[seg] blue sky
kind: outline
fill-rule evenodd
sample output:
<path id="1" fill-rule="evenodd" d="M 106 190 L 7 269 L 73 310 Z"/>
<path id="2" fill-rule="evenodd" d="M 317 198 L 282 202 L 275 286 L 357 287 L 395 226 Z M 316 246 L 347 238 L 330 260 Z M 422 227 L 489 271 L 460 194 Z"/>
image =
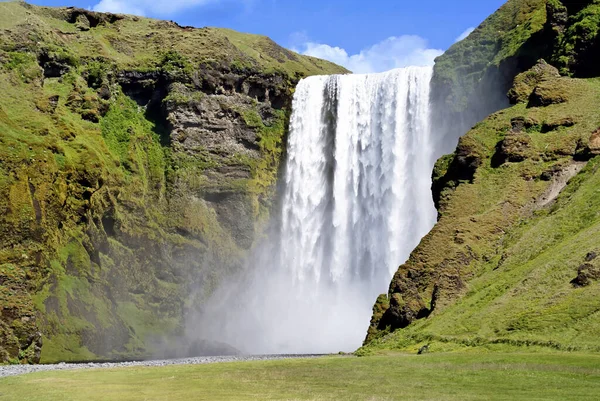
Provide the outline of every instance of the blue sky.
<path id="1" fill-rule="evenodd" d="M 375 72 L 397 67 L 428 64 L 468 29 L 476 26 L 503 4 L 505 0 L 424 0 L 420 1 L 398 0 L 236 0 L 30 0 L 35 4 L 57 6 L 70 5 L 104 11 L 123 12 L 174 20 L 183 25 L 228 27 L 240 31 L 268 35 L 281 45 L 300 52 L 329 59 L 344 65 L 356 72 Z"/>

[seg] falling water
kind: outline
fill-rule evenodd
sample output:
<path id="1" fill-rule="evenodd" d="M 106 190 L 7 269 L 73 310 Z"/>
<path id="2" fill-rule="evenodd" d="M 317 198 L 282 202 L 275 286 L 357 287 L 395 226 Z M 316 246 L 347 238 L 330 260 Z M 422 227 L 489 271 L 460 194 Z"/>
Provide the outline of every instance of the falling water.
<path id="1" fill-rule="evenodd" d="M 378 295 L 386 291 L 393 274 L 435 222 L 436 214 L 431 197 L 430 180 L 434 159 L 430 130 L 429 92 L 432 69 L 427 67 L 412 67 L 379 74 L 310 77 L 300 82 L 295 93 L 290 128 L 281 212 L 277 231 L 255 259 L 253 267 L 232 295 L 217 294 L 221 304 L 213 318 L 212 337 L 251 353 L 289 353 L 346 351 L 357 349 L 365 335 L 373 303 Z"/>

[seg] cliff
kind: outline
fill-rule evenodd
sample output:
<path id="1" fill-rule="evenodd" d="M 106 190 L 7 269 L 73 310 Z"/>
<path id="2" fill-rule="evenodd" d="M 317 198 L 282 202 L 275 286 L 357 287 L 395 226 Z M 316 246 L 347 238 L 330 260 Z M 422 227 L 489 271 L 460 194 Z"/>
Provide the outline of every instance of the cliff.
<path id="1" fill-rule="evenodd" d="M 506 94 L 512 86 L 516 75 L 533 67 L 542 58 L 558 68 L 563 76 L 592 77 L 597 75 L 598 50 L 599 5 L 593 1 L 578 2 L 553 0 L 510 0 L 489 17 L 464 40 L 455 44 L 436 60 L 432 85 L 432 98 L 436 135 L 447 138 L 443 143 L 443 150 L 450 152 L 457 138 L 465 133 L 476 123 L 496 111 L 510 106 Z"/>
<path id="2" fill-rule="evenodd" d="M 292 94 L 297 80 L 306 75 L 347 72 L 334 64 L 286 51 L 267 38 L 222 29 L 183 27 L 171 22 L 67 8 L 36 7 L 22 2 L 4 2 L 0 6 L 0 229 L 0 362 L 43 362 L 147 357 L 162 348 L 163 342 L 180 336 L 187 309 L 199 306 L 221 279 L 239 269 L 245 252 L 251 248 L 269 214 L 279 165 L 283 153 Z M 180 342 L 172 347 L 183 354 L 204 345 Z"/>
<path id="3" fill-rule="evenodd" d="M 433 192 L 440 220 L 393 277 L 389 292 L 378 298 L 362 354 L 390 349 L 417 350 L 428 343 L 430 350 L 451 350 L 474 346 L 496 349 L 502 347 L 548 347 L 564 350 L 600 351 L 597 338 L 600 328 L 599 271 L 597 256 L 600 246 L 595 236 L 600 227 L 595 193 L 598 187 L 598 141 L 600 122 L 596 106 L 600 95 L 598 54 L 599 5 L 595 2 L 510 1 L 489 18 L 466 40 L 455 45 L 436 61 L 434 81 L 434 105 L 440 112 L 435 127 L 452 138 L 463 127 L 492 112 L 461 138 L 454 153 L 440 159 L 433 174 Z"/>

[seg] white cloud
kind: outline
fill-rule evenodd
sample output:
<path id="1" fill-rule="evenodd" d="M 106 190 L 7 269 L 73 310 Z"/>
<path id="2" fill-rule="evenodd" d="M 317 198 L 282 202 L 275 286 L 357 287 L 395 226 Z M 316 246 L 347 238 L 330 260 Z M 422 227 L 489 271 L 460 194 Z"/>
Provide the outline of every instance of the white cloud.
<path id="1" fill-rule="evenodd" d="M 150 14 L 160 16 L 171 15 L 179 11 L 197 6 L 201 6 L 210 3 L 218 1 L 219 0 L 102 0 L 92 8 L 96 11 L 131 14 L 143 16 Z"/>
<path id="2" fill-rule="evenodd" d="M 292 50 L 296 52 L 328 60 L 343 66 L 356 73 L 367 73 L 380 72 L 408 66 L 419 66 L 432 65 L 435 58 L 442 54 L 442 50 L 429 48 L 426 40 L 418 36 L 412 35 L 404 35 L 396 37 L 391 37 L 383 41 L 352 55 L 342 48 L 308 41 Z"/>
<path id="3" fill-rule="evenodd" d="M 455 43 L 458 42 L 459 42 L 467 38 L 475 29 L 474 27 L 471 27 L 466 30 L 458 37 L 455 39 Z"/>

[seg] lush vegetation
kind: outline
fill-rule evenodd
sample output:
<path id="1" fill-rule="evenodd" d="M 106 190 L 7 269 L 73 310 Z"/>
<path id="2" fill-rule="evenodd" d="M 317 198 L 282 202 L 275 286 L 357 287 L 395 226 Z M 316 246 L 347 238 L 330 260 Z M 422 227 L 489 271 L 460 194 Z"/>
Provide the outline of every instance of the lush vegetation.
<path id="1" fill-rule="evenodd" d="M 337 357 L 307 360 L 237 363 L 197 366 L 185 366 L 154 368 L 133 368 L 106 370 L 40 373 L 20 377 L 0 379 L 0 400 L 12 400 L 24 398 L 32 401 L 73 400 L 137 400 L 142 399 L 165 400 L 343 400 L 513 400 L 517 399 L 540 400 L 595 400 L 600 389 L 600 357 L 595 355 L 559 354 L 464 353 L 458 354 L 399 355 L 363 358 Z"/>
<path id="2" fill-rule="evenodd" d="M 474 127 L 460 142 L 455 155 L 441 159 L 434 174 L 434 190 L 440 215 L 439 222 L 394 277 L 388 297 L 381 297 L 376 306 L 369 342 L 359 353 L 366 354 L 391 349 L 416 350 L 428 344 L 433 351 L 463 349 L 475 346 L 494 349 L 500 345 L 600 352 L 600 286 L 596 255 L 600 249 L 597 241 L 600 224 L 598 190 L 600 186 L 599 161 L 595 156 L 595 133 L 600 125 L 600 116 L 595 106 L 600 99 L 600 80 L 559 78 L 556 72 L 542 77 L 538 85 L 530 88 L 526 101 L 496 113 Z M 531 71 L 544 71 L 552 67 L 543 66 Z"/>
<path id="3" fill-rule="evenodd" d="M 483 23 L 465 40 L 456 44 L 436 61 L 433 84 L 436 125 L 440 135 L 457 136 L 485 115 L 493 114 L 473 127 L 460 141 L 455 153 L 441 158 L 435 167 L 433 190 L 440 221 L 395 275 L 388 294 L 380 296 L 376 303 L 367 341 L 360 354 L 376 353 L 389 349 L 416 350 L 425 345 L 437 351 L 478 347 L 494 349 L 501 347 L 541 347 L 553 349 L 599 351 L 600 315 L 596 230 L 600 227 L 594 194 L 598 187 L 596 147 L 600 117 L 595 106 L 600 98 L 600 82 L 596 79 L 572 79 L 559 76 L 600 77 L 597 60 L 598 32 L 598 1 L 532 0 L 528 1 L 509 1 Z"/>
<path id="4" fill-rule="evenodd" d="M 449 126 L 457 126 L 461 135 L 475 123 L 491 113 L 508 106 L 505 94 L 510 88 L 516 75 L 531 68 L 539 59 L 544 59 L 560 69 L 561 74 L 577 77 L 594 77 L 600 75 L 598 55 L 600 51 L 600 38 L 598 29 L 600 21 L 600 4 L 595 0 L 578 1 L 562 0 L 509 0 L 496 12 L 489 17 L 464 40 L 455 44 L 436 60 L 433 82 L 434 104 L 439 121 L 454 121 Z"/>
<path id="5" fill-rule="evenodd" d="M 535 35 L 543 29 L 547 18 L 545 0 L 510 0 L 488 18 L 464 40 L 455 44 L 443 55 L 436 60 L 434 82 L 434 93 L 439 103 L 439 107 L 447 116 L 453 112 L 469 112 L 477 115 L 475 121 L 496 110 L 501 106 L 506 91 L 516 73 L 520 72 L 519 68 L 530 68 L 543 54 L 544 45 L 537 42 Z M 516 63 L 514 57 L 521 59 Z M 533 45 L 527 43 L 535 40 Z"/>
<path id="6" fill-rule="evenodd" d="M 303 76 L 347 71 L 328 62 L 291 53 L 265 37 L 241 34 L 229 30 L 182 27 L 174 23 L 130 16 L 96 13 L 79 9 L 37 7 L 21 2 L 0 2 L 0 232 L 0 362 L 45 362 L 145 356 L 160 346 L 164 337 L 181 335 L 184 311 L 203 302 L 221 279 L 239 268 L 242 255 L 252 244 L 254 232 L 268 214 L 287 127 L 287 117 L 295 83 Z M 212 111 L 211 120 L 199 123 L 195 119 L 202 109 Z M 205 137 L 225 132 L 218 143 L 198 143 Z M 188 127 L 218 125 L 197 133 Z"/>

